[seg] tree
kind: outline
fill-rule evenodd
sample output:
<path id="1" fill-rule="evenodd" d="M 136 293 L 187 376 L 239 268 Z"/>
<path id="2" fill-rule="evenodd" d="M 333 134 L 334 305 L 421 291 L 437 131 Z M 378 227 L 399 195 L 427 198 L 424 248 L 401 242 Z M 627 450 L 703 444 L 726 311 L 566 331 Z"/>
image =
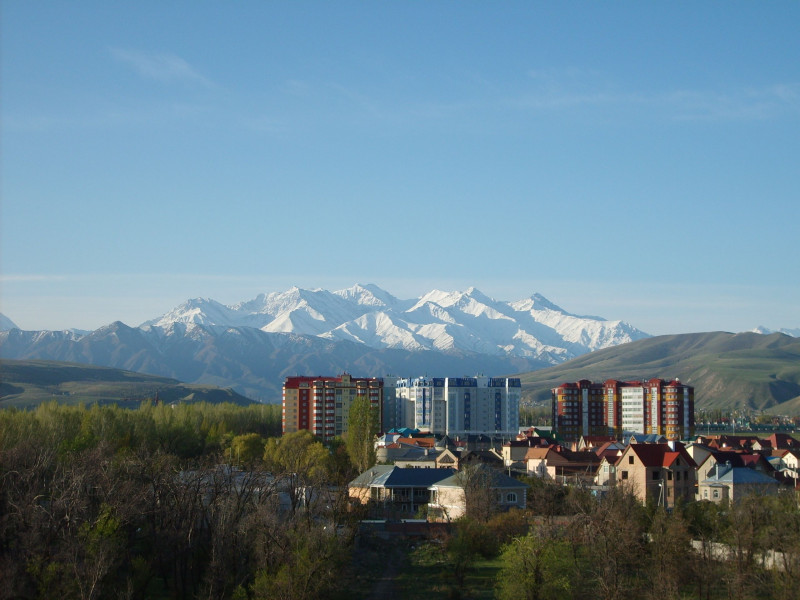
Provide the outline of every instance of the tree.
<path id="1" fill-rule="evenodd" d="M 446 539 L 445 548 L 449 568 L 454 580 L 454 596 L 459 597 L 464 588 L 466 576 L 472 567 L 480 552 L 487 553 L 490 540 L 488 529 L 482 524 L 468 518 L 464 518 L 457 521 L 452 535 Z"/>
<path id="2" fill-rule="evenodd" d="M 363 472 L 375 464 L 376 456 L 374 445 L 374 439 L 379 430 L 379 414 L 377 408 L 372 407 L 368 396 L 363 395 L 358 397 L 350 404 L 348 422 L 348 430 L 344 437 L 348 453 L 353 464 L 359 472 Z"/>
<path id="3" fill-rule="evenodd" d="M 502 600 L 515 600 L 519 598 L 526 600 L 556 599 L 568 597 L 570 586 L 569 576 L 570 572 L 569 547 L 563 540 L 554 539 L 552 535 L 542 535 L 544 531 L 540 530 L 515 539 L 504 547 L 502 555 L 502 569 L 498 577 L 498 597 Z"/>
<path id="4" fill-rule="evenodd" d="M 282 479 L 290 500 L 290 507 L 293 513 L 303 504 L 314 498 L 313 493 L 315 489 L 319 489 L 322 482 L 326 481 L 331 470 L 331 453 L 307 430 L 300 430 L 287 434 L 280 438 L 271 438 L 267 440 L 264 453 L 264 462 L 277 478 Z"/>
<path id="5" fill-rule="evenodd" d="M 456 476 L 457 480 L 464 490 L 466 513 L 468 517 L 486 524 L 498 509 L 496 483 L 497 472 L 483 464 L 469 465 L 461 469 Z"/>
<path id="6" fill-rule="evenodd" d="M 636 591 L 641 582 L 638 571 L 643 565 L 641 558 L 645 555 L 645 516 L 644 509 L 630 488 L 624 485 L 618 485 L 611 488 L 604 498 L 598 500 L 589 495 L 576 495 L 572 498 L 577 504 L 577 513 L 571 524 L 582 539 L 583 545 L 592 547 L 594 558 L 588 565 L 588 574 L 597 591 L 596 597 L 612 600 L 628 596 Z"/>
<path id="7" fill-rule="evenodd" d="M 263 458 L 265 447 L 265 441 L 258 433 L 249 433 L 236 436 L 231 440 L 230 457 L 236 464 L 251 465 Z"/>
<path id="8" fill-rule="evenodd" d="M 667 513 L 662 506 L 655 511 L 649 531 L 650 577 L 652 581 L 659 581 L 659 586 L 648 590 L 654 599 L 675 600 L 681 598 L 681 586 L 687 583 L 686 574 L 690 572 L 693 564 L 696 560 L 693 554 L 688 528 L 680 512 Z"/>

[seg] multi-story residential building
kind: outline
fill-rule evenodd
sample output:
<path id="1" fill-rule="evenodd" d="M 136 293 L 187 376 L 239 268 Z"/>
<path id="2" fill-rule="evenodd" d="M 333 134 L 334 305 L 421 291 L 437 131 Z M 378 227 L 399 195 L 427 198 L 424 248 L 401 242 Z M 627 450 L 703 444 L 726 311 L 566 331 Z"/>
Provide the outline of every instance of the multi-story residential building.
<path id="1" fill-rule="evenodd" d="M 552 389 L 552 416 L 554 429 L 566 440 L 577 440 L 582 436 L 594 436 L 611 435 L 619 438 L 625 433 L 631 432 L 658 435 L 662 435 L 669 440 L 685 439 L 694 435 L 694 388 L 676 380 L 651 379 L 647 381 L 626 381 L 608 380 L 601 384 L 583 380 L 573 383 L 566 383 Z"/>
<path id="2" fill-rule="evenodd" d="M 384 381 L 379 378 L 357 378 L 345 373 L 337 377 L 329 376 L 303 376 L 287 377 L 283 385 L 282 404 L 282 433 L 290 433 L 305 429 L 310 431 L 325 442 L 347 431 L 350 406 L 357 397 L 368 396 L 372 408 L 380 415 L 383 407 L 383 397 Z"/>
<path id="3" fill-rule="evenodd" d="M 458 378 L 451 377 L 439 378 L 422 377 L 397 380 L 395 384 L 396 409 L 404 426 L 430 431 L 436 434 L 445 434 L 451 437 L 482 433 L 489 435 L 515 436 L 519 428 L 519 405 L 522 385 L 518 378 L 491 377 L 479 376 Z"/>
<path id="4" fill-rule="evenodd" d="M 604 386 L 587 380 L 581 380 L 574 383 L 565 383 L 552 390 L 553 427 L 564 440 L 576 441 L 583 436 L 600 436 L 609 434 L 608 420 L 614 420 L 614 415 L 609 419 L 606 414 L 606 410 L 615 410 L 616 406 L 607 404 Z"/>

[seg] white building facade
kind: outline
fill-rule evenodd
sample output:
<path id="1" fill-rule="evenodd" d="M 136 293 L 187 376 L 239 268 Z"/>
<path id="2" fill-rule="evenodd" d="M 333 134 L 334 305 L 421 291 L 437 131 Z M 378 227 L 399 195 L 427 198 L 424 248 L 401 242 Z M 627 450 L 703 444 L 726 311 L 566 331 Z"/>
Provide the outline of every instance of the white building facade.
<path id="1" fill-rule="evenodd" d="M 521 394 L 521 379 L 513 378 L 477 376 L 456 378 L 452 377 L 440 378 L 421 377 L 406 379 L 398 379 L 395 383 L 395 394 L 398 414 L 402 422 L 401 426 L 430 431 L 438 435 L 445 434 L 451 437 L 472 434 L 512 436 L 517 434 L 519 426 L 519 406 Z"/>

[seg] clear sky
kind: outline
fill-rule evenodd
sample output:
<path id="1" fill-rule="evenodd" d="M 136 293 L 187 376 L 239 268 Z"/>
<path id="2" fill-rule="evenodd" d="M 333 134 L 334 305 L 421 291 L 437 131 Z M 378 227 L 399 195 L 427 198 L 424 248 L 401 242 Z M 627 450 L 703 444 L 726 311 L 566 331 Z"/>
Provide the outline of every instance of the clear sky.
<path id="1" fill-rule="evenodd" d="M 473 286 L 500 300 L 517 300 L 537 292 L 571 312 L 625 320 L 652 334 L 800 326 L 800 2 L 537 2 L 441 1 L 369 2 L 43 1 L 5 0 L 2 4 L 2 102 L 0 310 L 24 329 L 94 328 L 118 320 L 135 326 L 197 296 L 232 303 L 291 287 L 338 289 L 371 282 L 402 298 Z"/>

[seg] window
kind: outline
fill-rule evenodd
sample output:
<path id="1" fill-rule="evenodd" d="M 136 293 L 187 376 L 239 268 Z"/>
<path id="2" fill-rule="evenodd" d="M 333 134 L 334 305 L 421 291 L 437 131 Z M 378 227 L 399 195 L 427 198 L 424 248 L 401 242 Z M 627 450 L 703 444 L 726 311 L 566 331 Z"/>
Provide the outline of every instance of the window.
<path id="1" fill-rule="evenodd" d="M 628 463 L 630 464 L 634 464 L 634 458 L 633 456 L 629 456 L 628 459 Z"/>
<path id="2" fill-rule="evenodd" d="M 516 493 L 510 492 L 506 495 L 506 502 L 509 503 L 516 503 L 517 501 L 517 497 Z"/>
<path id="3" fill-rule="evenodd" d="M 667 480 L 671 481 L 673 478 L 673 473 L 670 471 L 668 471 L 667 476 Z M 676 479 L 680 480 L 680 472 L 678 472 L 677 475 Z"/>
<path id="4" fill-rule="evenodd" d="M 713 493 L 713 497 L 716 499 L 720 498 L 719 497 L 719 492 L 718 490 L 714 490 Z"/>
<path id="5" fill-rule="evenodd" d="M 655 480 L 661 479 L 660 478 L 660 471 L 656 470 L 655 469 L 652 473 L 652 479 Z"/>
<path id="6" fill-rule="evenodd" d="M 628 471 L 622 471 L 622 478 L 623 480 L 627 480 L 628 478 Z"/>

